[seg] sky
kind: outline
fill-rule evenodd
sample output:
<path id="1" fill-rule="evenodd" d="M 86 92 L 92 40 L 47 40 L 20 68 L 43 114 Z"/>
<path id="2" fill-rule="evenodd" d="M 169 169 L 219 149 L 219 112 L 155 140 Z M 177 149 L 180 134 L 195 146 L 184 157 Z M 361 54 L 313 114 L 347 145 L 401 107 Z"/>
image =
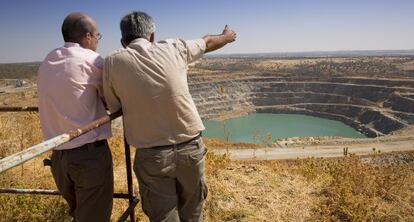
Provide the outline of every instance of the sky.
<path id="1" fill-rule="evenodd" d="M 49 51 L 63 45 L 63 39 L 61 33 L 61 24 L 68 13 L 77 11 L 86 13 L 97 22 L 99 31 L 103 36 L 99 43 L 97 52 L 104 56 L 121 47 L 119 24 L 121 18 L 128 13 L 136 10 L 146 12 L 154 18 L 156 25 L 156 40 L 171 38 L 193 39 L 209 34 L 220 34 L 227 23 L 237 34 L 237 41 L 215 52 L 220 54 L 243 53 L 296 52 L 312 51 L 414 49 L 414 0 L 283 0 L 175 0 L 170 1 L 160 0 L 121 0 L 117 1 L 101 0 L 73 0 L 69 1 L 49 0 L 36 1 L 32 0 L 0 0 L 0 63 L 42 61 Z"/>

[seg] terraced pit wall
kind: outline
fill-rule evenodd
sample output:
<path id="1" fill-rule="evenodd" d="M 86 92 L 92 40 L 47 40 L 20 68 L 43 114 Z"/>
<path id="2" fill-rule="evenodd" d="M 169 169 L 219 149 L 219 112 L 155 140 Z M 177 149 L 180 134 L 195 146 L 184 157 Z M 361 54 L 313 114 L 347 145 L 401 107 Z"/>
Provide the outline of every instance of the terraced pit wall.
<path id="1" fill-rule="evenodd" d="M 241 116 L 252 112 L 265 113 L 289 113 L 304 114 L 342 121 L 369 137 L 374 137 L 390 133 L 414 123 L 414 79 L 406 78 L 401 79 L 391 78 L 349 77 L 344 76 L 336 77 L 311 77 L 307 76 L 301 77 L 282 76 L 278 73 L 229 73 L 225 74 L 212 72 L 208 74 L 195 74 L 189 75 L 189 82 L 190 90 L 202 119 L 220 119 Z"/>

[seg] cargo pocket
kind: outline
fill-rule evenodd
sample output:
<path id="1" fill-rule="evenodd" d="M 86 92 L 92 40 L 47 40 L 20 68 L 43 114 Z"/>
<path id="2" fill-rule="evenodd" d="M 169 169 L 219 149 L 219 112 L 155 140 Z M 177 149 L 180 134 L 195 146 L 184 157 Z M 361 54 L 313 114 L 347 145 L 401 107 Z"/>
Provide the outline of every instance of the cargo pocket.
<path id="1" fill-rule="evenodd" d="M 192 150 L 188 155 L 190 160 L 192 164 L 196 164 L 200 163 L 203 159 L 207 152 L 207 150 L 201 138 L 197 143 L 196 148 L 197 149 Z"/>
<path id="2" fill-rule="evenodd" d="M 139 185 L 139 191 L 141 199 L 141 204 L 143 212 L 149 217 L 150 221 L 164 221 L 168 216 L 174 212 L 178 203 L 178 199 L 176 196 L 163 194 L 150 189 L 146 186 L 141 183 Z"/>
<path id="3" fill-rule="evenodd" d="M 134 163 L 134 169 L 136 173 L 139 168 L 141 172 L 148 176 L 152 176 L 156 177 L 161 176 L 165 176 L 165 172 L 162 170 L 169 166 L 169 159 L 174 153 L 168 150 L 163 150 L 163 151 L 147 153 L 143 152 L 142 152 L 138 154 L 137 152 Z"/>

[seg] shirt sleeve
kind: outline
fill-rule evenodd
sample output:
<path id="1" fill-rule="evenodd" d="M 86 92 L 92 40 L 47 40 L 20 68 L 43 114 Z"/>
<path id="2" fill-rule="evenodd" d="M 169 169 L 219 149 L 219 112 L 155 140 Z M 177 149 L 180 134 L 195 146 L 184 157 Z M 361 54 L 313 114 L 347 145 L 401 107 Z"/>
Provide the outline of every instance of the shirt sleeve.
<path id="1" fill-rule="evenodd" d="M 178 47 L 177 47 L 180 51 L 180 53 L 184 60 L 189 64 L 201 58 L 204 54 L 206 47 L 205 41 L 203 39 L 187 40 L 178 39 L 177 42 Z"/>
<path id="2" fill-rule="evenodd" d="M 103 71 L 103 92 L 107 107 L 109 109 L 110 113 L 113 113 L 121 109 L 121 104 L 119 98 L 115 92 L 114 87 L 112 82 L 112 78 L 115 73 L 111 72 L 112 62 L 112 61 L 110 57 L 105 59 Z"/>
<path id="3" fill-rule="evenodd" d="M 94 66 L 98 69 L 97 72 L 98 80 L 96 81 L 96 85 L 98 92 L 98 93 L 100 97 L 104 103 L 105 104 L 104 96 L 103 93 L 102 72 L 104 59 L 100 56 L 99 56 L 95 59 L 94 64 Z"/>
<path id="4" fill-rule="evenodd" d="M 103 67 L 104 59 L 100 56 L 96 56 L 98 57 L 94 60 L 93 65 L 97 68 L 101 70 L 103 69 Z"/>

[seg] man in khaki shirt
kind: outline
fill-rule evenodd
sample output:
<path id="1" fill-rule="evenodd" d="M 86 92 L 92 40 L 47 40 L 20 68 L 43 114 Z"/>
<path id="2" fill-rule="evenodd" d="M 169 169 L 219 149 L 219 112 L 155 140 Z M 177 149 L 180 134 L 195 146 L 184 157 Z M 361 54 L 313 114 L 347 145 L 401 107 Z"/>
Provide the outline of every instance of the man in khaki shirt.
<path id="1" fill-rule="evenodd" d="M 116 51 L 105 59 L 104 70 L 104 94 L 109 108 L 112 113 L 122 108 L 124 119 L 125 135 L 128 142 L 137 148 L 134 165 L 134 170 L 138 179 L 143 210 L 149 217 L 151 221 L 202 221 L 202 206 L 207 193 L 207 188 L 204 177 L 204 158 L 206 150 L 201 138 L 201 132 L 205 129 L 189 91 L 187 80 L 187 65 L 202 57 L 204 53 L 216 50 L 231 42 L 235 41 L 237 34 L 226 26 L 221 35 L 208 35 L 203 38 L 192 40 L 171 39 L 154 43 L 155 25 L 153 19 L 144 12 L 134 12 L 125 16 L 120 22 L 122 37 L 121 41 L 124 48 Z"/>

